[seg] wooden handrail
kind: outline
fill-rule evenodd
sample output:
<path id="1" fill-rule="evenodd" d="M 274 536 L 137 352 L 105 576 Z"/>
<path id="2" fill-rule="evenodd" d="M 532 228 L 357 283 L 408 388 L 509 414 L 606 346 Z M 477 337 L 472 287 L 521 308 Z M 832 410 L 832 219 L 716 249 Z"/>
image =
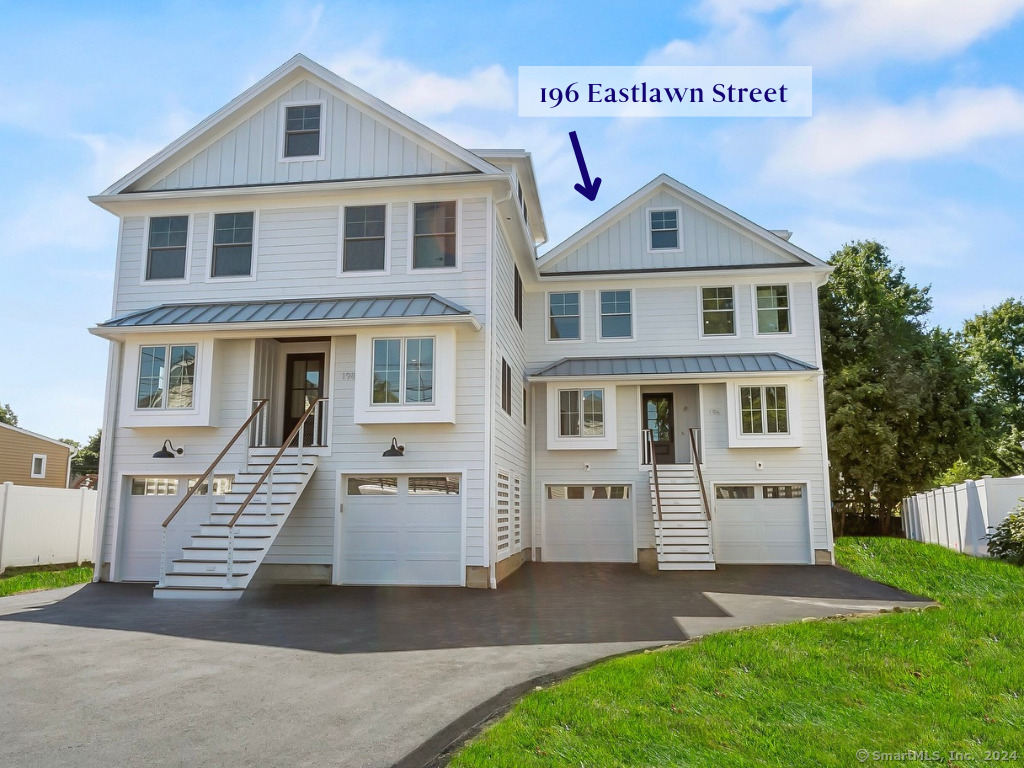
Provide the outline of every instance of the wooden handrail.
<path id="1" fill-rule="evenodd" d="M 233 446 L 238 439 L 252 423 L 269 401 L 268 399 L 261 399 L 246 420 L 206 470 L 199 478 L 162 524 L 165 529 L 186 503 L 198 490 Z M 212 483 L 207 493 L 213 493 Z"/>
<path id="2" fill-rule="evenodd" d="M 663 520 L 661 499 L 660 494 L 660 484 L 659 480 L 657 462 L 652 430 L 646 429 L 644 433 L 650 455 L 654 486 L 656 506 L 657 518 L 659 522 Z"/>
<path id="3" fill-rule="evenodd" d="M 281 447 L 252 489 L 229 522 L 228 529 L 232 528 L 273 470 L 291 443 L 298 435 L 306 420 L 315 410 L 321 402 L 326 402 L 326 398 L 318 398 L 310 405 L 283 442 Z"/>
<path id="4" fill-rule="evenodd" d="M 691 455 L 694 465 L 705 515 L 709 522 L 711 515 L 709 501 L 707 497 L 703 475 L 701 466 L 702 462 L 699 454 L 696 434 L 700 429 L 692 426 L 689 430 L 689 436 L 691 451 Z"/>

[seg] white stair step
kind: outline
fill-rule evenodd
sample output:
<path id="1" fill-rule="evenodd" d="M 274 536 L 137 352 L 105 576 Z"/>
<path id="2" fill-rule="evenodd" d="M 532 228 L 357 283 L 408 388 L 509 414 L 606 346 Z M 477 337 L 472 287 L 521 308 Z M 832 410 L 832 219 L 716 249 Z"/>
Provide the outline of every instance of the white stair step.
<path id="1" fill-rule="evenodd" d="M 716 570 L 716 564 L 713 562 L 674 562 L 670 563 L 659 563 L 659 570 L 668 571 L 693 571 Z"/>
<path id="2" fill-rule="evenodd" d="M 214 589 L 203 587 L 177 586 L 173 587 L 157 585 L 154 589 L 154 598 L 159 599 L 219 600 L 238 600 L 244 592 L 244 587 L 237 587 Z"/>
<path id="3" fill-rule="evenodd" d="M 163 584 L 164 587 L 202 587 L 210 589 L 223 589 L 227 583 L 226 574 L 192 572 L 186 573 L 179 573 L 175 572 L 166 574 Z M 247 580 L 252 570 L 245 568 L 233 573 L 229 586 L 244 586 L 238 581 Z"/>
<path id="4" fill-rule="evenodd" d="M 677 554 L 696 554 L 709 556 L 711 552 L 709 543 L 699 544 L 679 544 L 666 542 L 661 545 L 662 556 Z"/>
<path id="5" fill-rule="evenodd" d="M 184 560 L 177 560 L 173 562 L 171 575 L 177 576 L 182 575 L 218 575 L 223 578 L 227 571 L 226 559 L 219 562 Z M 240 560 L 236 558 L 233 562 L 232 572 L 234 576 L 242 576 L 252 572 L 258 565 L 258 561 L 251 559 Z"/>
<path id="6" fill-rule="evenodd" d="M 666 553 L 658 556 L 659 563 L 688 562 L 706 562 L 711 560 L 711 555 L 706 553 Z"/>

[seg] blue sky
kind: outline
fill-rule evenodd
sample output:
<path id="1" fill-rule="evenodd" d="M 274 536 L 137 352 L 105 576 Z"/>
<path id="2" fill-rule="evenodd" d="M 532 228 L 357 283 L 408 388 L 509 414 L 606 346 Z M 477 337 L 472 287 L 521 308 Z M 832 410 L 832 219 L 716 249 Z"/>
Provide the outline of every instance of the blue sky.
<path id="1" fill-rule="evenodd" d="M 551 246 L 663 171 L 767 227 L 792 229 L 794 242 L 823 258 L 851 239 L 874 238 L 886 243 L 913 282 L 932 285 L 934 323 L 948 326 L 1024 290 L 1024 0 L 708 0 L 691 3 L 463 3 L 249 3 L 142 3 L 0 3 L 0 228 L 0 402 L 10 402 L 25 429 L 83 440 L 101 424 L 107 345 L 85 329 L 109 317 L 117 220 L 86 200 L 299 51 L 467 147 L 523 147 L 533 152 Z M 518 65 L 630 65 L 638 63 L 814 66 L 814 113 L 812 119 L 518 118 L 515 101 Z M 604 179 L 594 204 L 572 191 L 577 174 L 567 134 L 577 130 L 592 173 Z"/>

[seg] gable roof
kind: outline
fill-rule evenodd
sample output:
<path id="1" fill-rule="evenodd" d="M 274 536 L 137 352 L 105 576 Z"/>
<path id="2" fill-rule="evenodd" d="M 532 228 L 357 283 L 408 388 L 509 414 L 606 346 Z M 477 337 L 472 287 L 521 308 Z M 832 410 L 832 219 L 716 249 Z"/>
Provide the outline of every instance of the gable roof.
<path id="1" fill-rule="evenodd" d="M 301 54 L 297 54 L 285 63 L 184 134 L 155 155 L 102 192 L 100 196 L 113 195 L 131 191 L 134 185 L 156 171 L 183 161 L 219 136 L 218 131 L 243 119 L 253 103 L 272 94 L 278 86 L 304 76 L 337 93 L 339 97 L 354 102 L 384 122 L 412 134 L 441 153 L 460 161 L 478 173 L 499 174 L 503 172 L 477 155 L 429 128 Z"/>
<path id="2" fill-rule="evenodd" d="M 646 201 L 660 191 L 667 190 L 697 207 L 731 224 L 745 233 L 798 260 L 797 265 L 831 269 L 827 263 L 791 243 L 775 232 L 760 226 L 665 174 L 661 174 L 561 243 L 554 247 L 537 261 L 537 268 L 543 275 L 546 268 L 558 262 L 588 240 L 626 217 L 629 213 L 643 205 Z"/>
<path id="3" fill-rule="evenodd" d="M 72 455 L 76 452 L 73 446 L 55 439 L 14 426 L 4 423 L 0 423 L 0 427 L 54 444 L 67 449 Z"/>

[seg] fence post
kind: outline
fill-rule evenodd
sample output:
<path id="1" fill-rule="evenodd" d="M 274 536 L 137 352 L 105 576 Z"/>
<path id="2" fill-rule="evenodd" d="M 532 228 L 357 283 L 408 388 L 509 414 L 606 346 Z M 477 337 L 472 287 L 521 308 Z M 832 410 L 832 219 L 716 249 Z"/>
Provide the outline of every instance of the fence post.
<path id="1" fill-rule="evenodd" d="M 5 482 L 2 487 L 2 501 L 0 501 L 0 574 L 6 569 L 3 562 L 3 548 L 7 514 L 8 500 L 13 487 L 13 482 Z"/>
<path id="2" fill-rule="evenodd" d="M 76 554 L 75 559 L 76 565 L 82 565 L 81 550 L 81 540 L 84 521 L 85 494 L 87 491 L 83 488 L 79 488 L 79 513 L 78 530 L 76 542 Z"/>

